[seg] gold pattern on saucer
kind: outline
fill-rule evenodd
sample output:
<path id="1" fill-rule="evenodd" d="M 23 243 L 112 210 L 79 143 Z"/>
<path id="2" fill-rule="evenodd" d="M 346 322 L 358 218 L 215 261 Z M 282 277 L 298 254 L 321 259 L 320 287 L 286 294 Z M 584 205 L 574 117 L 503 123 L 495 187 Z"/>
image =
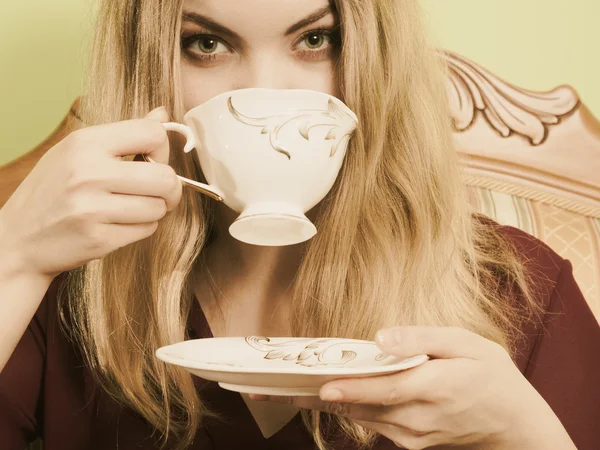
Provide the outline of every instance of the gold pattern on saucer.
<path id="1" fill-rule="evenodd" d="M 313 339 L 309 338 L 292 340 L 279 343 L 274 343 L 267 337 L 250 336 L 245 338 L 246 343 L 255 349 L 266 354 L 263 359 L 270 360 L 280 360 L 293 362 L 294 364 L 308 367 L 323 366 L 342 366 L 356 359 L 357 355 L 355 351 L 342 348 L 348 344 L 337 339 L 332 338 L 318 339 Z M 379 362 L 390 356 L 380 352 L 374 359 Z M 365 342 L 366 345 L 375 345 Z M 355 341 L 352 345 L 358 345 Z"/>
<path id="2" fill-rule="evenodd" d="M 357 126 L 357 121 L 331 99 L 329 99 L 327 110 L 308 109 L 291 111 L 281 114 L 259 118 L 254 118 L 244 115 L 234 107 L 232 97 L 228 98 L 228 107 L 233 117 L 240 122 L 252 126 L 262 128 L 261 134 L 269 134 L 271 146 L 278 152 L 283 154 L 291 160 L 291 153 L 283 147 L 279 139 L 279 133 L 285 126 L 291 123 L 297 123 L 299 133 L 309 142 L 309 131 L 316 127 L 326 126 L 331 128 L 324 139 L 328 141 L 333 141 L 330 152 L 330 157 L 334 156 L 343 141 L 351 138 Z M 324 119 L 333 121 L 333 123 L 322 123 Z M 349 124 L 346 128 L 341 127 L 340 123 Z"/>

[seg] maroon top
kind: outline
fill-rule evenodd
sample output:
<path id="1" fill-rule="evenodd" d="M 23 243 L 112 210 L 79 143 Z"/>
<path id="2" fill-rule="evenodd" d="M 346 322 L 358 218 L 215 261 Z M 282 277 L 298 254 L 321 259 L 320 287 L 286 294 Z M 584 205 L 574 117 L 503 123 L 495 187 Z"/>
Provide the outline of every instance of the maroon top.
<path id="1" fill-rule="evenodd" d="M 156 437 L 151 437 L 152 429 L 139 415 L 118 405 L 95 384 L 89 369 L 85 367 L 59 328 L 56 298 L 57 283 L 53 283 L 8 363 L 0 375 L 0 448 L 8 450 L 22 450 L 39 435 L 43 439 L 45 450 L 118 449 L 122 450 L 157 449 Z M 571 265 L 538 240 L 514 228 L 503 227 L 525 258 L 535 266 L 532 276 L 546 313 L 542 325 L 523 328 L 526 337 L 520 345 L 516 362 L 522 373 L 547 401 L 564 425 L 579 450 L 598 450 L 600 446 L 600 329 L 573 278 Z M 299 414 L 283 428 L 269 439 L 264 438 L 239 394 L 221 389 L 214 383 L 195 378 L 196 385 L 208 406 L 222 415 L 223 421 L 206 421 L 198 431 L 192 449 L 267 449 L 306 450 L 315 448 L 310 435 L 304 428 Z M 211 333 L 197 301 L 190 319 L 192 337 L 210 337 Z M 355 449 L 338 434 L 334 449 Z M 382 437 L 376 446 L 377 450 L 398 448 Z"/>

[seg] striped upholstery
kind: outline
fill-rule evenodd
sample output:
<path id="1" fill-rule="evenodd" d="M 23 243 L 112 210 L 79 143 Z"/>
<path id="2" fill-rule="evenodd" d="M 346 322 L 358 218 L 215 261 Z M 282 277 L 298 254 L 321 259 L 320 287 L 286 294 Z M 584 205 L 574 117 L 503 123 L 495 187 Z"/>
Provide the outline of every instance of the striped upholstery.
<path id="1" fill-rule="evenodd" d="M 596 317 L 600 323 L 600 217 L 591 217 L 575 213 L 559 207 L 488 189 L 479 187 L 468 186 L 467 190 L 470 202 L 476 211 L 492 218 L 501 224 L 513 226 L 522 230 L 542 240 L 561 256 L 572 263 L 575 277 L 587 301 Z"/>

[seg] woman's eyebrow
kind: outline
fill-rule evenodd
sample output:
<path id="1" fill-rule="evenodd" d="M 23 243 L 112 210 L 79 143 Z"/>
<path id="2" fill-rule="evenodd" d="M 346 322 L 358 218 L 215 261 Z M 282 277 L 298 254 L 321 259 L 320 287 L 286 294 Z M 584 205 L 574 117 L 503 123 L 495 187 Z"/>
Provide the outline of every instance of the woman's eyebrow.
<path id="1" fill-rule="evenodd" d="M 185 21 L 190 21 L 211 31 L 220 33 L 238 39 L 240 39 L 239 35 L 230 29 L 218 23 L 210 18 L 191 11 L 183 11 L 182 16 Z M 329 5 L 310 14 L 287 29 L 285 33 L 286 36 L 290 35 L 307 26 L 320 20 L 328 15 L 334 13 Z"/>
<path id="2" fill-rule="evenodd" d="M 290 27 L 288 29 L 285 34 L 287 36 L 296 32 L 303 28 L 316 22 L 320 20 L 333 12 L 330 4 L 312 13 Z"/>
<path id="3" fill-rule="evenodd" d="M 241 39 L 235 32 L 211 19 L 205 16 L 189 11 L 184 11 L 182 14 L 184 21 L 190 21 L 211 31 L 227 35 L 236 39 Z"/>

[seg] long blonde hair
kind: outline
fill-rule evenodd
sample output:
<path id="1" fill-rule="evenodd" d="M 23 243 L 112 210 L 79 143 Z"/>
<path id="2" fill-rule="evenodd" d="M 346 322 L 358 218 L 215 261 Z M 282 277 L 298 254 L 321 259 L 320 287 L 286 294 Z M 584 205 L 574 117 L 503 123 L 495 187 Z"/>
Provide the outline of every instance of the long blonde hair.
<path id="1" fill-rule="evenodd" d="M 456 326 L 471 330 L 512 350 L 518 337 L 518 323 L 536 309 L 522 265 L 511 246 L 487 222 L 474 219 L 463 191 L 447 103 L 442 62 L 427 42 L 417 0 L 336 0 L 335 4 L 341 21 L 342 46 L 338 68 L 340 92 L 344 101 L 357 113 L 361 125 L 351 143 L 340 176 L 323 205 L 316 225 L 320 232 L 309 244 L 292 288 L 292 323 L 295 336 L 339 336 L 370 339 L 379 328 L 400 325 Z M 156 360 L 153 353 L 158 347 L 184 340 L 193 297 L 189 283 L 192 267 L 205 246 L 211 227 L 211 204 L 203 197 L 186 190 L 180 206 L 163 220 L 155 235 L 72 272 L 63 317 L 67 329 L 105 390 L 121 403 L 139 412 L 159 433 L 165 443 L 173 437 L 183 449 L 191 442 L 202 419 L 208 415 L 187 372 Z M 86 94 L 80 113 L 87 124 L 100 124 L 144 116 L 151 109 L 164 104 L 174 119 L 181 121 L 184 113 L 179 84 L 179 56 L 182 0 L 104 0 L 100 8 Z M 342 428 L 350 437 L 365 445 L 373 441 L 373 434 L 345 419 L 333 417 L 324 423 L 322 413 L 302 412 L 319 448 L 327 448 L 328 422 Z M 182 175 L 202 179 L 198 163 L 171 151 L 171 165 Z M 522 296 L 524 308 L 512 307 L 506 299 L 510 289 Z M 173 139 L 172 148 L 182 145 Z"/>

